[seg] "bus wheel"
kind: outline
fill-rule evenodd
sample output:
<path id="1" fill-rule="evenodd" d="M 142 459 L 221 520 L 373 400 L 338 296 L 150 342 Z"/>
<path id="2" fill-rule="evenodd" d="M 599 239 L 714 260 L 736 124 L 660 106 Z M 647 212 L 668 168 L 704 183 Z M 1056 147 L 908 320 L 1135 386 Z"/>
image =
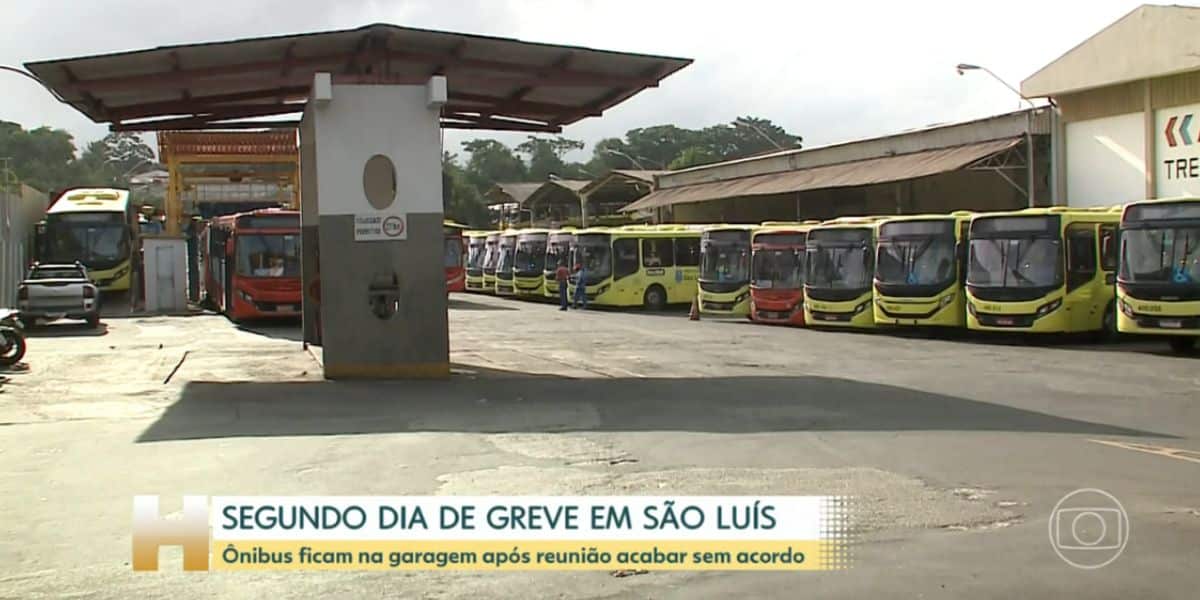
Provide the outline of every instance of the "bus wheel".
<path id="1" fill-rule="evenodd" d="M 1197 338 L 1190 336 L 1177 336 L 1169 338 L 1169 343 L 1172 350 L 1177 353 L 1183 354 L 1191 352 L 1196 347 Z"/>
<path id="2" fill-rule="evenodd" d="M 1119 334 L 1116 322 L 1116 309 L 1115 302 L 1109 304 L 1105 312 L 1102 323 L 1102 329 L 1100 333 L 1100 341 L 1112 343 L 1116 341 Z"/>
<path id="3" fill-rule="evenodd" d="M 660 311 L 665 308 L 667 300 L 666 292 L 660 285 L 652 285 L 644 292 L 643 305 L 644 309 L 652 311 Z"/>

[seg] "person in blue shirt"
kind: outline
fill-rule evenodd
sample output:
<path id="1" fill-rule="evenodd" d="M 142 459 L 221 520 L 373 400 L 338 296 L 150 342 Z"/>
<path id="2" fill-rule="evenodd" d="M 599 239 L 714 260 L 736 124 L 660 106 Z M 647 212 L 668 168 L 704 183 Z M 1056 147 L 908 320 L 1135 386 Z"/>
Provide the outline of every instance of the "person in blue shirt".
<path id="1" fill-rule="evenodd" d="M 576 264 L 576 270 L 577 280 L 574 299 L 574 307 L 577 309 L 586 309 L 588 300 L 586 292 L 586 269 L 583 262 Z"/>

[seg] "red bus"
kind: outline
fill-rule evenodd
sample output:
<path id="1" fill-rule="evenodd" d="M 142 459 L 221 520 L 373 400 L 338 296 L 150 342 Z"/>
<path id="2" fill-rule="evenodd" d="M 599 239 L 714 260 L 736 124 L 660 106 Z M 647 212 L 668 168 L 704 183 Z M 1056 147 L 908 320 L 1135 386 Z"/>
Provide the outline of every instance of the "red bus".
<path id="1" fill-rule="evenodd" d="M 300 216 L 298 210 L 262 209 L 231 215 L 213 217 L 201 232 L 198 240 L 202 286 L 202 297 L 206 303 L 236 322 L 246 319 L 269 318 L 297 318 L 301 313 L 301 275 Z"/>
<path id="2" fill-rule="evenodd" d="M 444 261 L 446 286 L 447 292 L 462 292 L 466 290 L 465 278 L 466 276 L 465 267 L 466 244 L 463 233 L 467 226 L 447 220 L 444 223 Z"/>
<path id="3" fill-rule="evenodd" d="M 753 232 L 751 240 L 752 251 L 751 306 L 750 318 L 755 322 L 804 326 L 804 281 L 807 231 L 816 223 L 786 223 L 768 222 Z"/>

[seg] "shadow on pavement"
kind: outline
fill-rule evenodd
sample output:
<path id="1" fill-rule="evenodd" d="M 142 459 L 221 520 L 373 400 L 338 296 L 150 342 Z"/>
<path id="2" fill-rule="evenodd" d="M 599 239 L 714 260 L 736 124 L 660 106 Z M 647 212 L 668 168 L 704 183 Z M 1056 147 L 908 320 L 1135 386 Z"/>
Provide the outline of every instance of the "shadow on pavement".
<path id="1" fill-rule="evenodd" d="M 302 321 L 298 318 L 285 319 L 245 321 L 235 324 L 236 328 L 241 331 L 261 336 L 297 342 L 303 342 Z"/>
<path id="2" fill-rule="evenodd" d="M 475 302 L 460 298 L 452 297 L 448 299 L 448 306 L 450 309 L 465 310 L 481 310 L 485 311 L 500 310 L 505 310 L 509 311 L 518 309 L 517 307 Z"/>
<path id="3" fill-rule="evenodd" d="M 1049 414 L 893 386 L 826 377 L 724 377 L 697 379 L 577 379 L 456 368 L 450 381 L 257 383 L 188 383 L 179 400 L 137 438 L 139 442 L 232 437 L 363 434 L 403 432 L 550 432 L 685 431 L 723 433 L 810 431 L 1000 431 L 1160 437 L 1172 436 L 1055 416 Z"/>
<path id="4" fill-rule="evenodd" d="M 97 337 L 107 335 L 109 327 L 103 321 L 96 327 L 92 327 L 84 321 L 60 321 L 29 328 L 24 330 L 26 337 L 31 338 L 83 337 Z"/>

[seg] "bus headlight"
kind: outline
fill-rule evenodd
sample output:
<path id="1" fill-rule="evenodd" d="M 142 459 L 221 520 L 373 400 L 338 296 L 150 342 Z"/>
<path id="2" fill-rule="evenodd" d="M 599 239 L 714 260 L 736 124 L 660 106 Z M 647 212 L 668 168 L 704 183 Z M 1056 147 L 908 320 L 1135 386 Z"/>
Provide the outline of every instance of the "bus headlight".
<path id="1" fill-rule="evenodd" d="M 868 300 L 856 306 L 854 310 L 854 314 L 859 314 L 867 310 L 871 306 L 871 302 L 872 301 Z"/>
<path id="2" fill-rule="evenodd" d="M 977 316 L 977 311 L 976 307 L 974 303 L 968 300 L 967 305 L 967 309 L 969 313 L 973 316 Z"/>
<path id="3" fill-rule="evenodd" d="M 246 292 L 242 290 L 238 290 L 238 296 L 243 300 L 247 302 L 253 302 L 252 297 Z"/>
<path id="4" fill-rule="evenodd" d="M 949 305 L 953 303 L 955 295 L 953 294 L 949 294 L 940 299 L 938 305 L 938 309 L 944 308 Z"/>
<path id="5" fill-rule="evenodd" d="M 1135 318 L 1135 314 L 1132 308 L 1125 300 L 1121 299 L 1119 302 L 1119 307 L 1121 312 L 1126 316 L 1131 318 Z"/>
<path id="6" fill-rule="evenodd" d="M 1035 315 L 1035 319 L 1042 317 L 1058 309 L 1062 303 L 1062 299 L 1060 298 L 1043 305 L 1038 308 Z"/>

